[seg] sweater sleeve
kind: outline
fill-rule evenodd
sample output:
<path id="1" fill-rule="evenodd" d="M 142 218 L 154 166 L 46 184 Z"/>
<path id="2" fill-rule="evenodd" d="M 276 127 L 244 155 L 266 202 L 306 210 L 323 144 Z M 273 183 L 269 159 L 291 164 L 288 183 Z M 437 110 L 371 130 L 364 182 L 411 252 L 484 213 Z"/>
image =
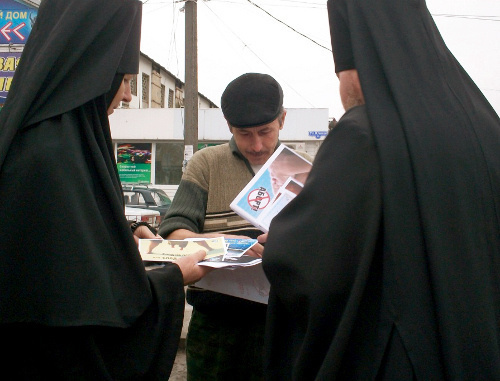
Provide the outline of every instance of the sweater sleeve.
<path id="1" fill-rule="evenodd" d="M 186 229 L 198 233 L 202 232 L 205 219 L 205 213 L 207 206 L 207 191 L 190 181 L 186 180 L 181 180 L 180 184 L 172 203 L 159 229 L 159 235 L 164 238 L 177 229 Z"/>

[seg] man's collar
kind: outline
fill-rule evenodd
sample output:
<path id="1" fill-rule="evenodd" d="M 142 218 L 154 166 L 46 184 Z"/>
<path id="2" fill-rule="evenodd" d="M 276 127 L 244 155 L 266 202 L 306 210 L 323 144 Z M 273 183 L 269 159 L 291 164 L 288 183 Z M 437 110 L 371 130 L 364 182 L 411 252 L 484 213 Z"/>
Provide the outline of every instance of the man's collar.
<path id="1" fill-rule="evenodd" d="M 243 155 L 238 148 L 234 138 L 232 136 L 229 142 L 229 146 L 233 154 L 246 161 L 248 160 L 243 156 Z"/>

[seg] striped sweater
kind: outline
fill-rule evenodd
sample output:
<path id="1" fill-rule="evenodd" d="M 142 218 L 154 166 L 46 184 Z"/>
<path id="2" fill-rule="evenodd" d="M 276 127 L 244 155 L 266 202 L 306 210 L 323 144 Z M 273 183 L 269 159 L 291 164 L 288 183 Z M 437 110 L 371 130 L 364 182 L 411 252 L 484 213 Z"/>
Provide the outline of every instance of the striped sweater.
<path id="1" fill-rule="evenodd" d="M 237 195 L 253 177 L 254 173 L 249 163 L 239 151 L 233 139 L 228 143 L 203 149 L 197 152 L 188 163 L 187 167 L 172 203 L 159 230 L 159 234 L 163 237 L 167 237 L 173 231 L 179 229 L 185 229 L 198 233 L 218 233 L 243 235 L 254 238 L 263 233 L 232 211 L 229 205 Z M 266 305 L 222 294 L 190 287 L 187 293 L 187 300 L 196 309 L 207 314 L 225 316 L 241 319 L 265 319 Z"/>
<path id="2" fill-rule="evenodd" d="M 232 211 L 229 205 L 237 195 L 253 177 L 254 173 L 249 163 L 239 152 L 233 139 L 228 143 L 202 149 L 195 154 L 189 162 L 171 206 L 160 228 L 160 235 L 165 237 L 175 230 L 180 229 L 187 229 L 197 233 L 214 233 L 247 235 L 253 238 L 263 233 L 252 225 Z"/>

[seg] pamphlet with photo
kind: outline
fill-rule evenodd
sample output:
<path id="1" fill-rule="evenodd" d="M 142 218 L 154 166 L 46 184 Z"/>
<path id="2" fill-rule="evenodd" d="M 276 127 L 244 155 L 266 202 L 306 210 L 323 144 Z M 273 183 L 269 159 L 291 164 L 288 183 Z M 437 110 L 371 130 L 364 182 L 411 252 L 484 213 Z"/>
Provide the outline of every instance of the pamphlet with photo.
<path id="1" fill-rule="evenodd" d="M 226 246 L 223 237 L 218 237 L 214 238 L 199 240 L 180 240 L 146 239 L 139 239 L 139 251 L 143 260 L 145 261 L 162 262 L 174 261 L 179 258 L 192 254 L 200 250 L 206 251 L 206 259 L 222 256 L 226 253 Z"/>
<path id="2" fill-rule="evenodd" d="M 206 252 L 206 258 L 198 264 L 216 268 L 228 267 L 226 268 L 252 266 L 261 262 L 261 258 L 252 257 L 245 254 L 251 247 L 257 243 L 256 239 L 243 238 L 241 239 L 229 239 L 222 237 L 217 238 L 199 239 L 172 240 L 154 239 L 139 239 L 139 251 L 143 261 L 152 262 L 169 262 L 196 252 L 202 250 Z"/>
<path id="3" fill-rule="evenodd" d="M 233 201 L 230 205 L 231 209 L 258 228 L 265 232 L 268 232 L 271 220 L 282 210 L 285 205 L 299 193 L 302 188 L 313 164 L 282 143 L 274 153 Z"/>

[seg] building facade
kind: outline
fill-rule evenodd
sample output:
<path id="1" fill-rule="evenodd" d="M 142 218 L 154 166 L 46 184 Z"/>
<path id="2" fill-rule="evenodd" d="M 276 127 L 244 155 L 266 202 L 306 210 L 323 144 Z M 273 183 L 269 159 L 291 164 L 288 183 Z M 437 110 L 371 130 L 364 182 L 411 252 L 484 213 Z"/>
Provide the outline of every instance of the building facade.
<path id="1" fill-rule="evenodd" d="M 180 181 L 187 156 L 184 144 L 184 94 L 185 84 L 178 78 L 154 60 L 141 52 L 140 56 L 139 73 L 135 75 L 131 83 L 132 100 L 128 103 L 122 102 L 121 106 L 110 117 L 111 131 L 117 159 L 118 172 L 123 183 L 147 183 L 166 190 L 169 195 L 173 197 Z M 0 90 L 0 109 L 7 96 L 13 76 L 21 57 L 22 52 L 36 18 L 40 0 L 0 0 Z M 328 132 L 328 109 L 288 109 L 285 127 L 280 136 L 283 142 L 293 148 L 305 151 L 314 156 L 322 141 Z M 232 137 L 219 107 L 200 92 L 198 98 L 198 149 L 226 142 Z"/>
<path id="2" fill-rule="evenodd" d="M 110 117 L 111 131 L 116 152 L 118 170 L 123 184 L 148 184 L 165 190 L 170 197 L 174 196 L 182 175 L 183 166 L 186 162 L 186 148 L 184 144 L 184 83 L 163 67 L 145 54 L 141 52 L 139 72 L 131 82 L 132 101 L 121 105 Z M 306 152 L 314 157 L 321 143 L 328 132 L 328 109 L 287 109 L 286 125 L 280 135 L 281 140 L 290 147 Z M 198 99 L 198 149 L 226 142 L 232 137 L 221 111 L 216 104 L 200 93 Z"/>
<path id="3" fill-rule="evenodd" d="M 140 52 L 139 74 L 135 75 L 131 83 L 133 100 L 129 103 L 122 103 L 122 108 L 140 109 L 155 108 L 182 108 L 184 105 L 184 92 L 185 84 L 161 65 L 145 54 Z M 202 94 L 198 95 L 198 108 L 215 108 L 218 106 Z"/>
<path id="4" fill-rule="evenodd" d="M 110 117 L 111 131 L 116 150 L 118 170 L 123 183 L 146 183 L 165 190 L 170 197 L 174 196 L 181 178 L 184 159 L 184 108 L 170 108 L 151 109 L 117 109 Z M 318 149 L 328 132 L 328 109 L 288 109 L 284 128 L 280 134 L 281 141 L 292 148 L 306 152 L 314 157 Z M 198 149 L 227 142 L 232 136 L 220 108 L 198 109 Z"/>

